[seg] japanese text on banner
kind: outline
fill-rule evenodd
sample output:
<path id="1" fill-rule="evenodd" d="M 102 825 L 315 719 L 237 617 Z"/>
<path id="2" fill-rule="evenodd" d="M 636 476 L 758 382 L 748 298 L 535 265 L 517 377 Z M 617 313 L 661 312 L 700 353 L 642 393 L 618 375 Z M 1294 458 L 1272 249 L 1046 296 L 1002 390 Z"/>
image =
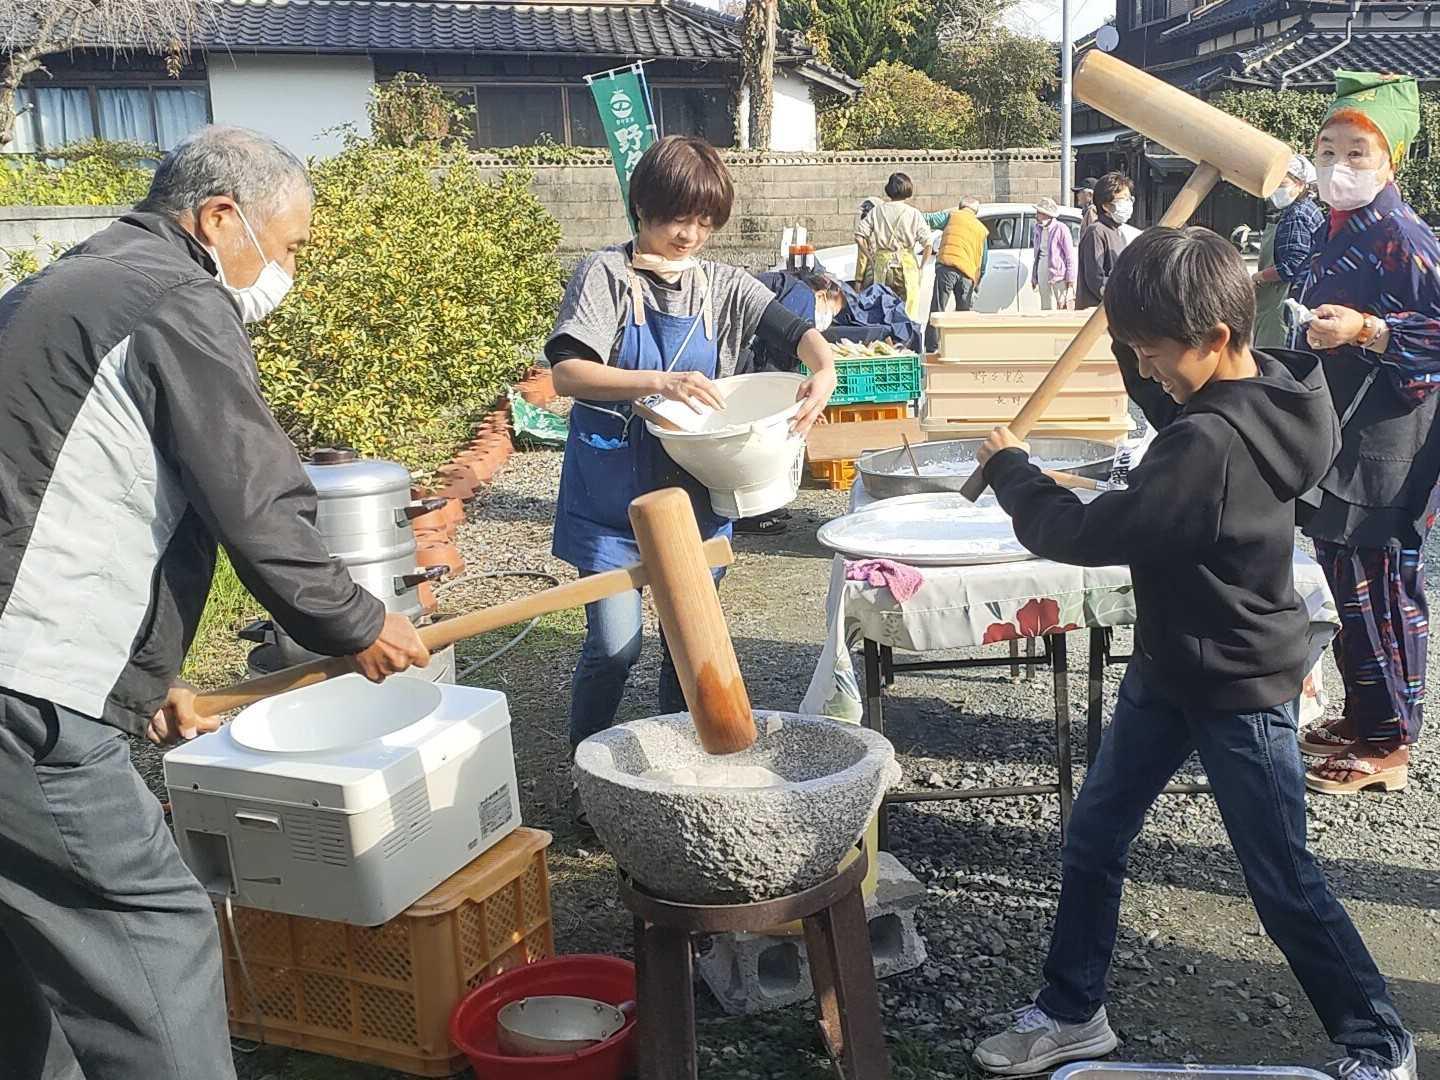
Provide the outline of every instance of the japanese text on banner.
<path id="1" fill-rule="evenodd" d="M 643 154 L 657 140 L 657 131 L 653 122 L 648 88 L 642 67 L 636 66 L 592 77 L 588 81 L 601 118 L 620 187 L 621 200 L 628 212 L 630 179 Z"/>

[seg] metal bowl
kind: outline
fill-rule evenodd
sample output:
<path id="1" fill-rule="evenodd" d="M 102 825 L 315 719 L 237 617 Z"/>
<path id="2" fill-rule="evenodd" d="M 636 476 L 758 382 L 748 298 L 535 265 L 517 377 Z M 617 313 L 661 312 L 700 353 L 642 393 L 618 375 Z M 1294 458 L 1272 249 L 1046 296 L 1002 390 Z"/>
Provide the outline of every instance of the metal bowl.
<path id="1" fill-rule="evenodd" d="M 631 1001 L 618 1007 L 590 998 L 554 995 L 522 998 L 506 1004 L 497 1014 L 496 1043 L 503 1054 L 522 1057 L 572 1054 L 609 1039 L 622 1029 L 635 1006 Z"/>
<path id="2" fill-rule="evenodd" d="M 875 451 L 859 458 L 856 465 L 867 493 L 872 499 L 937 492 L 960 492 L 973 470 L 976 454 L 984 439 L 956 439 L 912 445 L 915 460 L 923 472 L 927 465 L 950 464 L 958 467 L 956 472 L 916 476 L 904 447 Z M 1099 480 L 1108 479 L 1117 449 L 1109 443 L 1079 438 L 1042 436 L 1029 438 L 1032 460 L 1043 467 L 1062 469 Z M 959 467 L 969 463 L 970 468 Z"/>

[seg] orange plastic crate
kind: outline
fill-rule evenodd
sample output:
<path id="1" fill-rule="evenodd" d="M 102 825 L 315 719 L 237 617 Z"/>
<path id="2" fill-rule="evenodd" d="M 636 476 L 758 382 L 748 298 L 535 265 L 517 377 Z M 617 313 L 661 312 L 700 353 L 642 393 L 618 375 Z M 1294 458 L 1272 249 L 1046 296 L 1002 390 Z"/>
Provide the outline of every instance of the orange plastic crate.
<path id="1" fill-rule="evenodd" d="M 499 973 L 555 954 L 545 851 L 552 837 L 546 832 L 521 827 L 388 923 L 372 929 L 248 908 L 234 908 L 236 941 L 219 909 L 231 1033 L 235 1035 L 430 1077 L 448 1076 L 466 1067 L 467 1059 L 450 1044 L 447 1022 L 456 1003 L 467 991 Z M 259 1006 L 259 1025 L 239 959 L 242 950 Z"/>
<path id="2" fill-rule="evenodd" d="M 813 461 L 809 463 L 812 477 L 827 487 L 833 489 L 847 490 L 852 486 L 855 476 L 855 460 L 829 460 L 827 461 Z"/>
<path id="3" fill-rule="evenodd" d="M 910 415 L 908 402 L 880 403 L 871 402 L 867 403 L 859 403 L 829 406 L 823 411 L 827 421 L 833 423 L 858 422 L 878 420 L 903 420 Z"/>

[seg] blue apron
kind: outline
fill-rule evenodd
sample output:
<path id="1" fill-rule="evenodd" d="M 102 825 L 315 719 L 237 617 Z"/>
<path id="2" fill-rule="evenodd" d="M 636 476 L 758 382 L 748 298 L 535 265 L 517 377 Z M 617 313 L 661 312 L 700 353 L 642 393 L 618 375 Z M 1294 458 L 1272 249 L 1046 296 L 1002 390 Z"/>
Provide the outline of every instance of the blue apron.
<path id="1" fill-rule="evenodd" d="M 628 516 L 628 506 L 639 495 L 665 487 L 681 487 L 690 495 L 702 539 L 731 534 L 731 522 L 712 513 L 707 488 L 671 460 L 661 443 L 631 411 L 628 402 L 590 402 L 577 400 L 570 416 L 570 429 L 565 449 L 551 553 L 581 571 L 604 571 L 639 562 L 639 554 Z M 668 315 L 652 307 L 627 304 L 627 319 L 613 366 L 625 371 L 696 371 L 714 379 L 718 364 L 718 341 L 707 338 L 701 313 L 691 317 Z M 639 282 L 632 277 L 630 289 L 641 296 Z"/>

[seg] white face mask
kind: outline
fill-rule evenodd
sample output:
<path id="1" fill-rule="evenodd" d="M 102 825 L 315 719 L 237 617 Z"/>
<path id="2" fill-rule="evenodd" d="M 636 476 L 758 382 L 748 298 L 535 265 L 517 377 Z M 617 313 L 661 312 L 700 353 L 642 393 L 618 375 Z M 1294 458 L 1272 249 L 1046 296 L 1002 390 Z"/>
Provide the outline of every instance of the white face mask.
<path id="1" fill-rule="evenodd" d="M 1133 199 L 1127 198 L 1123 199 L 1117 199 L 1113 202 L 1110 216 L 1119 224 L 1124 224 L 1128 222 L 1133 214 L 1134 206 Z"/>
<path id="2" fill-rule="evenodd" d="M 823 333 L 833 324 L 834 313 L 828 304 L 817 304 L 814 323 L 815 329 Z"/>
<path id="3" fill-rule="evenodd" d="M 239 303 L 243 322 L 249 324 L 258 322 L 277 309 L 293 286 L 293 277 L 279 264 L 273 260 L 267 260 L 253 284 L 244 288 L 232 287 L 226 280 L 222 264 L 217 251 L 206 247 L 216 265 L 218 280 Z M 243 212 L 237 207 L 237 213 L 251 241 L 264 260 L 265 254 Z"/>
<path id="4" fill-rule="evenodd" d="M 1287 185 L 1282 185 L 1269 196 L 1270 201 L 1275 208 L 1280 209 L 1287 208 L 1296 201 L 1298 194 L 1297 188 Z"/>
<path id="5" fill-rule="evenodd" d="M 1321 199 L 1336 210 L 1349 211 L 1369 205 L 1386 185 L 1380 178 L 1378 169 L 1355 169 L 1343 163 L 1317 167 L 1317 178 Z"/>

